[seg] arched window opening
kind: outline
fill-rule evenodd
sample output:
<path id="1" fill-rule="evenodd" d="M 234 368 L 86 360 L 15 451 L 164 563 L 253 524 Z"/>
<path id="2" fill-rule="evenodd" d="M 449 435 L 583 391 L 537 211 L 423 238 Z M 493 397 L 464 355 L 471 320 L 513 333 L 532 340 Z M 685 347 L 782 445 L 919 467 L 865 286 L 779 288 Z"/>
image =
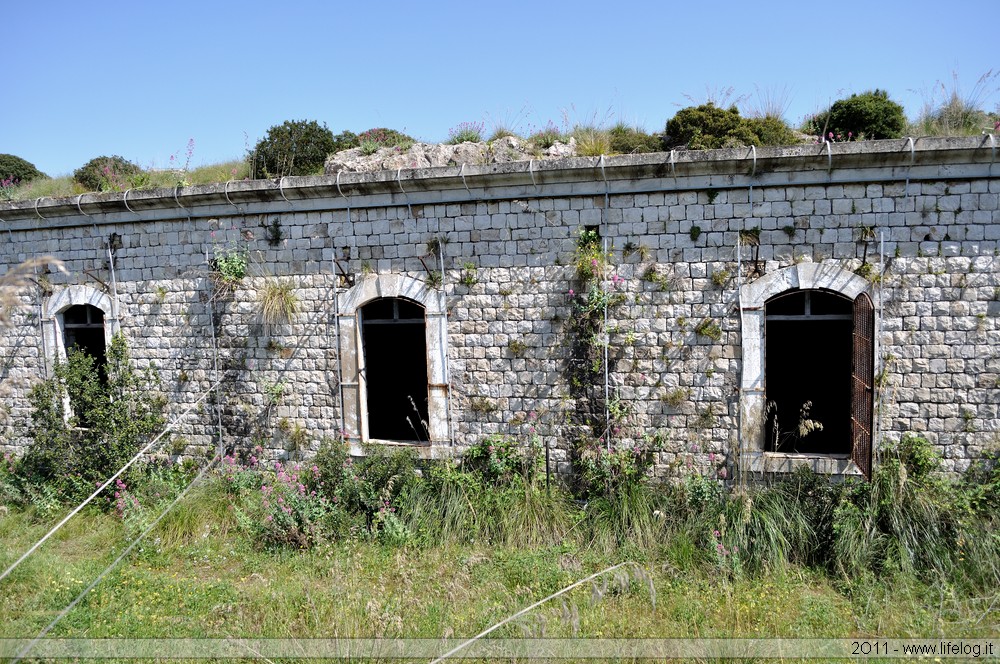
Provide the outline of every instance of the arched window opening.
<path id="1" fill-rule="evenodd" d="M 93 358 L 96 369 L 103 369 L 106 363 L 106 339 L 104 313 L 100 308 L 87 304 L 70 306 L 63 313 L 64 346 L 68 354 L 75 348 Z"/>
<path id="2" fill-rule="evenodd" d="M 389 297 L 373 300 L 359 309 L 364 363 L 363 373 L 368 417 L 368 437 L 374 439 L 419 442 L 429 440 L 428 395 L 428 375 L 425 316 L 421 305 L 406 299 Z"/>
<path id="3" fill-rule="evenodd" d="M 853 333 L 853 308 L 851 300 L 837 293 L 819 290 L 793 290 L 777 295 L 765 303 L 765 449 L 774 452 L 809 453 L 849 455 L 851 449 L 851 408 Z"/>

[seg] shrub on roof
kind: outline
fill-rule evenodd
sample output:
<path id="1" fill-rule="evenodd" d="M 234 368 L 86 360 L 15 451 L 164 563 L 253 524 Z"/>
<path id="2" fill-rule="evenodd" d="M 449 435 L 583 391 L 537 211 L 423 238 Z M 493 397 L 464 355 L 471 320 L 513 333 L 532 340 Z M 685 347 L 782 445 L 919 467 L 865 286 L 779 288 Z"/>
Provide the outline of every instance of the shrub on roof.
<path id="1" fill-rule="evenodd" d="M 782 145 L 795 144 L 797 140 L 793 132 L 782 120 L 775 118 L 742 118 L 735 106 L 725 109 L 719 108 L 710 102 L 699 106 L 682 109 L 666 123 L 666 142 L 668 147 L 685 145 L 690 149 L 712 149 L 756 145 Z"/>
<path id="2" fill-rule="evenodd" d="M 404 133 L 395 130 L 386 128 L 371 128 L 357 135 L 358 146 L 361 147 L 364 154 L 372 154 L 379 149 L 387 147 L 396 147 L 402 150 L 408 150 L 416 140 Z"/>
<path id="3" fill-rule="evenodd" d="M 40 177 L 46 177 L 44 173 L 40 172 L 33 164 L 19 157 L 9 154 L 0 154 L 0 181 L 12 180 L 14 184 L 21 184 Z"/>
<path id="4" fill-rule="evenodd" d="M 611 150 L 616 153 L 625 154 L 657 152 L 663 149 L 662 138 L 657 135 L 651 135 L 637 128 L 630 127 L 622 123 L 618 123 L 609 130 Z"/>
<path id="5" fill-rule="evenodd" d="M 860 94 L 854 94 L 847 98 L 836 101 L 829 109 L 810 118 L 805 124 L 805 130 L 812 134 L 828 136 L 831 132 L 835 137 L 840 136 L 842 140 L 855 139 L 883 139 L 898 138 L 902 136 L 907 124 L 903 107 L 890 99 L 887 92 L 878 89 Z"/>
<path id="6" fill-rule="evenodd" d="M 127 187 L 127 183 L 141 174 L 142 168 L 120 156 L 97 156 L 73 172 L 73 179 L 81 185 L 88 191 L 105 191 L 120 190 Z"/>
<path id="7" fill-rule="evenodd" d="M 321 174 L 327 156 L 336 151 L 337 144 L 332 133 L 325 124 L 320 125 L 317 121 L 286 121 L 282 124 L 272 126 L 266 134 L 246 156 L 252 178 L 282 177 L 292 175 L 310 175 Z"/>

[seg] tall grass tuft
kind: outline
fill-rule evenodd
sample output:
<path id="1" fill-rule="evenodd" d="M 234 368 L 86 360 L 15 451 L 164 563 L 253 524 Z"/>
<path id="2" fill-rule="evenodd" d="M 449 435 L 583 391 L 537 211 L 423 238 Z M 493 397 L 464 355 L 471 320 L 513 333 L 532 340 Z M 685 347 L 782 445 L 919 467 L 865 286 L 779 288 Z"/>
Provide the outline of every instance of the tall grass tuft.
<path id="1" fill-rule="evenodd" d="M 295 283 L 290 280 L 269 276 L 264 279 L 264 284 L 258 292 L 259 316 L 264 325 L 275 326 L 290 323 L 299 310 L 299 299 L 295 291 Z"/>
<path id="2" fill-rule="evenodd" d="M 609 132 L 594 126 L 575 126 L 571 132 L 571 136 L 575 138 L 577 142 L 577 154 L 581 156 L 598 156 L 612 154 L 611 138 Z"/>
<path id="3" fill-rule="evenodd" d="M 963 92 L 957 72 L 953 73 L 951 87 L 940 81 L 936 82 L 929 92 L 924 93 L 924 104 L 918 119 L 908 128 L 911 134 L 930 136 L 963 136 L 978 135 L 984 132 L 995 132 L 996 125 L 1000 120 L 1000 112 L 987 112 L 984 107 L 1000 93 L 1000 71 L 995 72 L 991 69 L 979 77 L 971 89 Z"/>

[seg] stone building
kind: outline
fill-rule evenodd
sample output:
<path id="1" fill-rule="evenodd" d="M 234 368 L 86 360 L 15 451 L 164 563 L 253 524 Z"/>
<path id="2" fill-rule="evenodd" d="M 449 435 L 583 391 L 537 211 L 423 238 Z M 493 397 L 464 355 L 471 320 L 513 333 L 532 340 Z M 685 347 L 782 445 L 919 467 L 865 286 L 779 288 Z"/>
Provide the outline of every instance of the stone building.
<path id="1" fill-rule="evenodd" d="M 414 446 L 426 457 L 446 457 L 493 433 L 545 444 L 558 471 L 567 473 L 574 446 L 646 446 L 654 450 L 660 475 L 698 473 L 721 478 L 748 471 L 785 471 L 801 463 L 836 474 L 866 474 L 881 442 L 914 431 L 930 438 L 951 470 L 960 471 L 998 440 L 1000 389 L 998 248 L 1000 244 L 1000 170 L 991 138 L 920 139 L 451 166 L 101 194 L 0 204 L 3 270 L 42 254 L 63 259 L 69 274 L 40 269 L 10 327 L 2 329 L 0 444 L 11 450 L 27 445 L 30 423 L 29 389 L 75 344 L 99 356 L 115 331 L 125 334 L 137 364 L 157 366 L 175 425 L 165 450 L 192 456 L 222 444 L 234 450 L 260 444 L 276 456 L 306 455 L 323 435 Z"/>

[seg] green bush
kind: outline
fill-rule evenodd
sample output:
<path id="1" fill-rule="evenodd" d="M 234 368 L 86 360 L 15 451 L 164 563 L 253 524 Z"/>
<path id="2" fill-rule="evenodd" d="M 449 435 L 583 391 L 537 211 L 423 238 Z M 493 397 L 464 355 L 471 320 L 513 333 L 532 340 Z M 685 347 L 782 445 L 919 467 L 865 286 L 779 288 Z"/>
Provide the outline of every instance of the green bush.
<path id="1" fill-rule="evenodd" d="M 271 127 L 264 138 L 259 141 L 247 157 L 252 178 L 262 178 L 321 174 L 327 157 L 336 150 L 337 146 L 334 136 L 325 124 L 321 125 L 315 121 L 286 121 L 282 124 Z"/>
<path id="2" fill-rule="evenodd" d="M 888 139 L 901 137 L 907 126 L 903 106 L 889 99 L 887 92 L 877 89 L 836 101 L 828 110 L 809 119 L 803 128 L 810 133 L 839 140 Z"/>
<path id="3" fill-rule="evenodd" d="M 56 365 L 53 378 L 37 384 L 28 395 L 32 408 L 32 441 L 26 453 L 19 461 L 19 472 L 33 483 L 53 486 L 62 499 L 75 500 L 84 496 L 122 467 L 164 423 L 162 412 L 165 401 L 158 391 L 159 377 L 154 368 L 137 373 L 131 365 L 127 344 L 119 333 L 106 351 L 106 365 L 100 370 L 91 356 L 75 349 L 70 351 L 67 361 Z M 67 395 L 73 412 L 67 417 L 63 396 Z"/>
<path id="4" fill-rule="evenodd" d="M 12 184 L 22 184 L 41 177 L 46 177 L 44 173 L 40 172 L 33 164 L 19 157 L 9 154 L 0 154 L 0 182 L 8 180 L 12 181 Z"/>
<path id="5" fill-rule="evenodd" d="M 753 134 L 757 137 L 761 146 L 794 145 L 800 141 L 793 130 L 782 120 L 772 117 L 761 117 L 759 118 L 749 118 L 745 121 Z"/>
<path id="6" fill-rule="evenodd" d="M 462 469 L 479 476 L 490 485 L 508 485 L 520 478 L 528 480 L 534 477 L 539 461 L 540 450 L 535 446 L 523 447 L 517 440 L 497 435 L 485 437 L 481 442 L 469 447 L 462 456 Z"/>
<path id="7" fill-rule="evenodd" d="M 399 526 L 398 519 L 395 515 L 400 496 L 420 480 L 416 472 L 416 459 L 412 448 L 388 448 L 377 444 L 365 447 L 365 456 L 358 460 L 350 458 L 347 443 L 340 439 L 324 439 L 314 461 L 315 491 L 352 513 L 363 515 L 370 531 L 375 535 L 384 527 L 391 529 Z"/>
<path id="8" fill-rule="evenodd" d="M 73 179 L 89 191 L 122 191 L 133 185 L 143 184 L 136 178 L 142 177 L 142 168 L 120 156 L 98 156 L 74 171 Z"/>
<path id="9" fill-rule="evenodd" d="M 612 152 L 622 154 L 647 153 L 660 151 L 664 148 L 661 136 L 648 134 L 642 130 L 619 123 L 609 130 L 610 138 L 610 144 Z"/>
<path id="10" fill-rule="evenodd" d="M 690 149 L 713 149 L 745 146 L 782 145 L 797 143 L 794 133 L 782 120 L 774 118 L 742 118 L 735 106 L 728 109 L 720 109 L 710 102 L 697 107 L 690 107 L 683 109 L 667 122 L 665 130 L 666 136 L 665 140 L 668 147 L 685 145 Z"/>

